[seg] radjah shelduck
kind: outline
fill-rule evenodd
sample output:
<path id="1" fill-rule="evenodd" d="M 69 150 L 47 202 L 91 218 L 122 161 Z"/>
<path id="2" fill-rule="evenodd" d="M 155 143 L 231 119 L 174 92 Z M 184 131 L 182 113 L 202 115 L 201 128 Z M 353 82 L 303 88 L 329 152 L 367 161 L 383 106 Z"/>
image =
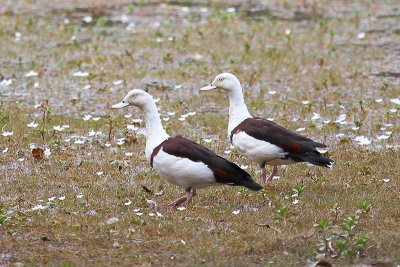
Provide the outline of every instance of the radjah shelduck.
<path id="1" fill-rule="evenodd" d="M 237 77 L 229 73 L 223 73 L 216 76 L 214 80 L 211 84 L 200 89 L 202 91 L 221 89 L 228 93 L 229 101 L 229 112 L 228 137 L 232 145 L 236 148 L 238 152 L 254 162 L 258 163 L 262 170 L 261 177 L 265 183 L 270 182 L 277 173 L 279 165 L 285 165 L 303 162 L 307 162 L 312 164 L 331 168 L 334 162 L 333 160 L 323 156 L 319 151 L 328 149 L 326 145 L 315 141 L 286 129 L 279 125 L 271 121 L 262 118 L 254 117 L 250 114 L 244 101 L 242 89 L 241 85 Z M 274 167 L 271 174 L 268 178 L 265 169 L 266 164 Z"/>
<path id="2" fill-rule="evenodd" d="M 205 147 L 181 136 L 171 137 L 166 133 L 161 123 L 160 117 L 154 100 L 151 95 L 142 90 L 136 89 L 130 91 L 120 103 L 111 107 L 118 109 L 133 105 L 139 108 L 144 113 L 146 128 L 146 142 L 145 155 L 150 164 L 155 170 L 158 173 L 170 183 L 181 187 L 185 189 L 187 194 L 170 203 L 169 206 L 174 207 L 178 206 L 185 202 L 190 203 L 196 194 L 196 190 L 210 186 L 222 184 L 237 186 L 243 186 L 253 191 L 257 191 L 263 189 L 260 185 L 253 181 L 250 175 L 235 164 L 217 155 Z"/>

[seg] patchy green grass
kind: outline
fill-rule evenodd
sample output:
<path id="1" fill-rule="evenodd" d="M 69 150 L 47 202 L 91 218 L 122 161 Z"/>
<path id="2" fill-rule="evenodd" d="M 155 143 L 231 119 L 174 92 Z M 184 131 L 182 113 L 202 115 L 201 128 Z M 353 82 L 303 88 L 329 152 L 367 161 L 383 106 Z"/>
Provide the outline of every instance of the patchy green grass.
<path id="1" fill-rule="evenodd" d="M 157 2 L 97 1 L 96 5 L 88 1 L 64 1 L 52 4 L 42 1 L 5 1 L 0 8 L 1 67 L 0 76 L 0 264 L 80 266 L 85 265 L 120 265 L 291 266 L 312 265 L 323 259 L 338 266 L 360 263 L 400 264 L 399 161 L 399 63 L 398 47 L 400 37 L 396 22 L 399 15 L 395 2 L 321 1 L 315 6 L 302 1 L 272 1 L 267 5 L 201 1 L 189 7 L 179 3 L 161 4 Z M 247 165 L 255 178 L 259 175 L 259 168 L 230 149 L 226 135 L 228 100 L 222 92 L 200 94 L 197 89 L 211 82 L 216 74 L 227 71 L 235 73 L 243 83 L 246 101 L 254 115 L 272 118 L 278 123 L 329 145 L 329 154 L 336 162 L 332 171 L 303 164 L 280 169 L 280 178 L 258 193 L 226 186 L 201 190 L 191 206 L 183 210 L 170 211 L 162 206 L 185 192 L 168 184 L 152 171 L 144 156 L 143 123 L 134 120 L 143 117 L 137 109 L 109 110 L 110 105 L 119 102 L 130 88 L 147 89 L 157 99 L 164 125 L 171 135 L 183 134 L 241 165 Z M 36 155 L 31 154 L 34 147 L 43 148 L 46 155 Z M 187 112 L 197 112 L 180 120 Z"/>

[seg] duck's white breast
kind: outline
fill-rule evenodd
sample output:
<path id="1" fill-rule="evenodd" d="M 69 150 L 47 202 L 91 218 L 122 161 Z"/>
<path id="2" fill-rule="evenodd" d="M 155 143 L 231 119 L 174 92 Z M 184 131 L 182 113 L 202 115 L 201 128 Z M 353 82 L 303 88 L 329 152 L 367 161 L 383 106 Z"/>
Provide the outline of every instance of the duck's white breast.
<path id="1" fill-rule="evenodd" d="M 215 180 L 214 175 L 211 169 L 209 169 L 207 165 L 202 162 L 195 162 L 187 158 L 181 158 L 167 153 L 160 149 L 158 153 L 154 156 L 153 161 L 153 168 L 164 178 L 169 182 L 173 184 L 184 188 L 185 189 L 191 188 L 196 189 L 203 188 L 215 184 Z"/>
<path id="2" fill-rule="evenodd" d="M 232 141 L 232 145 L 237 149 L 239 153 L 256 162 L 261 165 L 265 162 L 268 164 L 268 161 L 272 161 L 276 159 L 280 159 L 285 157 L 285 152 L 279 147 L 275 145 L 265 141 L 257 139 L 247 134 L 243 131 L 233 134 Z"/>

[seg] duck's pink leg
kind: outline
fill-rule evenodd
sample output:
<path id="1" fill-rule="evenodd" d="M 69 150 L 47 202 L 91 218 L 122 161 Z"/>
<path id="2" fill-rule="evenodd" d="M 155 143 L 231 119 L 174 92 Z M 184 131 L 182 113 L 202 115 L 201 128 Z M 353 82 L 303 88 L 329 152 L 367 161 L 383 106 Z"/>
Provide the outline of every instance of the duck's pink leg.
<path id="1" fill-rule="evenodd" d="M 278 170 L 278 167 L 277 166 L 273 166 L 273 169 L 271 174 L 267 179 L 266 177 L 265 179 L 266 175 L 267 174 L 264 174 L 263 178 L 264 178 L 264 183 L 268 183 L 272 181 L 273 177 L 277 174 Z M 265 170 L 264 168 L 263 171 L 265 173 Z"/>
<path id="2" fill-rule="evenodd" d="M 186 201 L 187 201 L 188 205 L 190 205 L 194 196 L 196 195 L 196 190 L 194 189 L 190 189 L 190 191 L 188 191 L 187 195 L 179 198 L 168 204 L 169 207 L 174 208 L 179 206 Z"/>

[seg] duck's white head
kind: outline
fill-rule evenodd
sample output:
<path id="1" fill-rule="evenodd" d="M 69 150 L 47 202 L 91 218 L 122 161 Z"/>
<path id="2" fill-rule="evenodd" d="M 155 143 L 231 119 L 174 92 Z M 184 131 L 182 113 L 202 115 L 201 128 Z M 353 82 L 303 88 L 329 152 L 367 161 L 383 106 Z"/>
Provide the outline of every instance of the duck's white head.
<path id="1" fill-rule="evenodd" d="M 129 106 L 129 105 L 133 105 L 142 109 L 143 109 L 143 107 L 150 103 L 154 103 L 154 101 L 151 95 L 144 91 L 139 89 L 133 89 L 127 94 L 121 102 L 112 106 L 112 108 L 117 109 L 123 108 Z"/>
<path id="2" fill-rule="evenodd" d="M 241 90 L 241 86 L 239 81 L 237 77 L 234 75 L 230 73 L 221 73 L 215 77 L 214 81 L 209 85 L 201 88 L 200 91 L 206 91 L 216 89 L 222 89 L 229 92 L 230 91 Z"/>

